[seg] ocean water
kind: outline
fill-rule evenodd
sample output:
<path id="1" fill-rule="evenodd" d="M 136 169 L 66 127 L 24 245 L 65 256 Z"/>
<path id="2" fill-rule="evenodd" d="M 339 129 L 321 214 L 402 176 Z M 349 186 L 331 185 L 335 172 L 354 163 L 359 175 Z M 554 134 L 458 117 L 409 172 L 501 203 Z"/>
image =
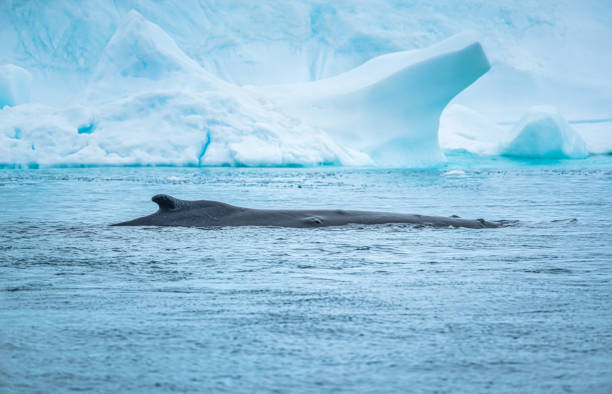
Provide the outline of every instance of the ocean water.
<path id="1" fill-rule="evenodd" d="M 585 160 L 536 163 L 455 155 L 447 167 L 424 170 L 324 168 L 97 168 L 0 170 L 0 391 L 5 392 L 299 392 L 612 392 L 612 156 L 596 156 Z M 399 225 L 298 229 L 270 228 L 127 228 L 108 225 L 154 212 L 156 206 L 149 199 L 158 192 L 186 199 L 213 199 L 244 206 L 266 208 L 348 208 L 521 221 L 516 225 L 498 229 L 431 229 Z"/>

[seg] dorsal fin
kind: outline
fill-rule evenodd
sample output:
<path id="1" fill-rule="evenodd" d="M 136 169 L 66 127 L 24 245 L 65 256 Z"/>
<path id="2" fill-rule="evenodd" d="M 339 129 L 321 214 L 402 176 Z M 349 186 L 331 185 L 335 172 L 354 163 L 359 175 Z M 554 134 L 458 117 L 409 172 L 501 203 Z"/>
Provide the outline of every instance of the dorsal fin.
<path id="1" fill-rule="evenodd" d="M 182 206 L 182 201 L 171 196 L 164 194 L 159 194 L 152 197 L 152 201 L 158 204 L 160 210 L 165 211 L 176 210 Z"/>

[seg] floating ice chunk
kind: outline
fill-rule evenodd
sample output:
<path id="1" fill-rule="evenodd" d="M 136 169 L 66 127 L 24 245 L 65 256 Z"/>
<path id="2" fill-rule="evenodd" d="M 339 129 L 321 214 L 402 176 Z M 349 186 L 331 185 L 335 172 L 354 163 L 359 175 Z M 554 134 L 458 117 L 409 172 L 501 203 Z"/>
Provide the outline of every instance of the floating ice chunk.
<path id="1" fill-rule="evenodd" d="M 585 158 L 588 154 L 585 142 L 580 135 L 561 115 L 555 107 L 537 106 L 530 109 L 522 118 L 514 130 L 516 136 L 500 150 L 504 156 L 540 159 L 558 159 L 567 158 L 578 159 Z"/>
<path id="2" fill-rule="evenodd" d="M 22 68 L 12 64 L 0 65 L 0 108 L 7 106 L 12 106 L 29 102 L 31 85 L 31 76 L 29 72 Z"/>

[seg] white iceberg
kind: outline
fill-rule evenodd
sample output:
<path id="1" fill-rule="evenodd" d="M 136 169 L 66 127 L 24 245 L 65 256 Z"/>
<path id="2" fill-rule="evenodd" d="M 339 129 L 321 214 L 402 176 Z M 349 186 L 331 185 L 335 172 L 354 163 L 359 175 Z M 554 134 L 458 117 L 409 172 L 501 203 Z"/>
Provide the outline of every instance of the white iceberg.
<path id="1" fill-rule="evenodd" d="M 588 156 L 588 151 L 585 143 L 580 135 L 561 115 L 556 108 L 548 106 L 537 106 L 529 109 L 514 129 L 515 137 L 500 150 L 503 156 L 536 159 L 580 159 Z"/>
<path id="2" fill-rule="evenodd" d="M 354 69 L 334 77 L 304 84 L 251 88 L 256 92 L 272 102 L 283 111 L 310 123 L 324 130 L 345 146 L 368 153 L 378 165 L 420 167 L 435 165 L 445 160 L 438 143 L 438 128 L 440 116 L 449 101 L 490 69 L 487 58 L 481 46 L 471 32 L 455 36 L 429 48 L 418 50 L 399 52 L 377 57 Z"/>

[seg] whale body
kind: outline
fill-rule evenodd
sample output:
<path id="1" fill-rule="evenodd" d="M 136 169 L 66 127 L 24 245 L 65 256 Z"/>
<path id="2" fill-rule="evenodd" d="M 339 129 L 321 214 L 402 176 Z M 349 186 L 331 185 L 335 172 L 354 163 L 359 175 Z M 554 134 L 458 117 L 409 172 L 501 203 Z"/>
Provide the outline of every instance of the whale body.
<path id="1" fill-rule="evenodd" d="M 483 219 L 470 220 L 454 216 L 450 217 L 428 216 L 412 214 L 366 211 L 344 210 L 295 210 L 273 209 L 254 209 L 235 206 L 220 202 L 207 200 L 191 201 L 181 200 L 165 194 L 161 194 L 153 196 L 152 201 L 159 205 L 159 209 L 156 213 L 129 221 L 114 224 L 114 226 L 175 226 L 198 227 L 253 226 L 266 226 L 303 228 L 337 226 L 352 224 L 372 225 L 381 224 L 399 223 L 437 227 L 459 227 L 479 229 L 500 227 L 507 222 L 503 221 L 490 222 Z"/>

